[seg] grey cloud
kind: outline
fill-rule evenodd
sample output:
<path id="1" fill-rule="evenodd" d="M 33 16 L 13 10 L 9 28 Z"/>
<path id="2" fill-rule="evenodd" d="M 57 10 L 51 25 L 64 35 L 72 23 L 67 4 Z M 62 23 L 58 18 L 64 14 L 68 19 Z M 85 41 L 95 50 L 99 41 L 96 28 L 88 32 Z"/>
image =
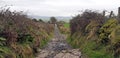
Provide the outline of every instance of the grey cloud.
<path id="1" fill-rule="evenodd" d="M 105 10 L 103 9 L 112 10 L 117 9 L 117 7 L 119 7 L 120 0 L 3 0 L 5 3 L 6 4 L 10 5 L 9 4 L 13 5 L 12 7 L 11 5 L 11 10 L 18 10 L 25 11 L 29 11 L 29 14 L 31 14 L 43 16 L 55 16 L 53 15 L 58 16 L 70 16 L 76 14 L 80 13 L 79 12 L 79 10 L 92 9 Z M 1 3 L 2 0 L 1 0 L 0 0 Z"/>

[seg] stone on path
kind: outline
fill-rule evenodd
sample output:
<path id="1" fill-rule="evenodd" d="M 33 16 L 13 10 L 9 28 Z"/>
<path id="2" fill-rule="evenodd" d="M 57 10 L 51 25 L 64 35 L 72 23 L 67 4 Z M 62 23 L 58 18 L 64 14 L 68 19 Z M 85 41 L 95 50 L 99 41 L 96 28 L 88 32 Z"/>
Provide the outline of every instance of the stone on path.
<path id="1" fill-rule="evenodd" d="M 45 50 L 43 50 L 39 53 L 38 57 L 35 58 L 44 58 L 49 55 L 49 51 Z"/>
<path id="2" fill-rule="evenodd" d="M 63 51 L 57 54 L 56 55 L 54 58 L 80 58 L 81 56 L 81 52 L 78 51 L 78 49 L 72 49 L 74 50 L 70 50 L 66 51 L 68 50 L 63 50 Z M 73 51 L 74 51 L 74 52 L 73 53 Z"/>

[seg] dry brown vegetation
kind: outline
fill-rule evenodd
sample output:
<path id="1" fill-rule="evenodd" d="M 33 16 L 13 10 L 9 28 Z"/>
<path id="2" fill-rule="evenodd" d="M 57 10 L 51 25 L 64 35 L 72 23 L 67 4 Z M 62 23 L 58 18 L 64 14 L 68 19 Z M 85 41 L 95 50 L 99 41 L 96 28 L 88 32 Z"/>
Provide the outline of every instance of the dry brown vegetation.
<path id="1" fill-rule="evenodd" d="M 10 9 L 5 9 L 3 10 L 4 9 L 0 10 L 0 58 L 6 58 L 4 57 L 15 58 L 34 58 L 34 55 L 36 51 L 37 53 L 37 48 L 38 48 L 44 45 L 45 43 L 43 42 L 46 42 L 52 34 L 53 30 L 53 25 L 51 24 L 40 22 L 33 21 L 32 19 L 27 17 L 28 16 L 23 14 L 25 13 L 21 12 L 12 12 L 8 10 Z M 14 53 L 11 53 L 12 52 Z"/>

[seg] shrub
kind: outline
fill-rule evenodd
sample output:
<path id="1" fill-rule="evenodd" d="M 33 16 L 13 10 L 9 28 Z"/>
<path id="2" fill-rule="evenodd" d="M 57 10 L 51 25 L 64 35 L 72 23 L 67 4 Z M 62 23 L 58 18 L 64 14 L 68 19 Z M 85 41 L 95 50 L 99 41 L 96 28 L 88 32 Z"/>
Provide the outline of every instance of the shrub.
<path id="1" fill-rule="evenodd" d="M 118 21 L 115 19 L 110 19 L 100 28 L 99 32 L 100 32 L 99 38 L 100 36 L 102 43 L 105 43 L 103 44 L 110 42 L 110 35 L 114 29 L 115 29 L 118 24 Z"/>
<path id="2" fill-rule="evenodd" d="M 29 44 L 34 42 L 34 38 L 29 34 L 19 34 L 18 37 L 18 42 L 21 43 L 25 43 Z"/>

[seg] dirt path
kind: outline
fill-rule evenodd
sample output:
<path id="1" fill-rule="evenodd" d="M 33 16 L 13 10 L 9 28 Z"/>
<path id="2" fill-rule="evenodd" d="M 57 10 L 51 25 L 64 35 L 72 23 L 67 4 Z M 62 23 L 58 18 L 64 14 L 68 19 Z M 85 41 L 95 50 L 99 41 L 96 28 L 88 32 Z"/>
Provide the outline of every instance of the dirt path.
<path id="1" fill-rule="evenodd" d="M 44 49 L 40 49 L 39 52 L 38 56 L 35 58 L 81 58 L 81 51 L 80 53 L 79 49 L 73 49 L 69 46 L 70 45 L 66 43 L 66 39 L 65 35 L 63 35 L 60 33 L 58 27 L 57 29 L 57 25 L 55 25 L 54 38 L 49 42 L 48 43 Z"/>

